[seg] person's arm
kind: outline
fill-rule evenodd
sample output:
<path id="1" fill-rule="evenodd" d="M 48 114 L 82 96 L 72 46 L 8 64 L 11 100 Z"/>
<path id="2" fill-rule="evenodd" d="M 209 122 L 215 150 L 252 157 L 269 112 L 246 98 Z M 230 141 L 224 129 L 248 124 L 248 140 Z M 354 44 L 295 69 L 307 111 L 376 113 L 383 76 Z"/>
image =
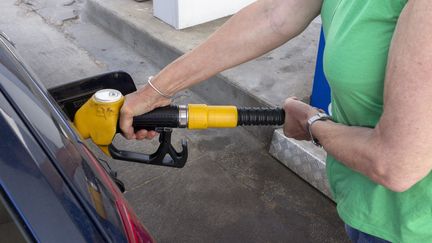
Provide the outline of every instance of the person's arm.
<path id="1" fill-rule="evenodd" d="M 330 121 L 319 121 L 313 124 L 312 131 L 328 153 L 349 167 L 367 176 L 374 181 L 394 191 L 401 192 L 407 190 L 431 172 L 432 166 L 432 28 L 432 2 L 428 0 L 410 0 L 400 15 L 389 53 L 384 90 L 384 112 L 377 126 L 373 129 L 340 125 Z M 295 111 L 300 121 L 304 127 L 307 118 L 317 112 L 313 108 L 307 107 L 289 98 L 286 102 L 286 109 Z M 287 127 L 286 132 L 290 134 L 291 130 Z"/>
<path id="2" fill-rule="evenodd" d="M 208 78 L 222 71 L 255 58 L 281 45 L 301 33 L 320 12 L 322 0 L 259 0 L 242 10 L 230 19 L 206 41 L 190 52 L 177 59 L 166 67 L 152 80 L 152 84 L 165 94 L 172 95 L 182 90 Z M 164 98 L 159 95 L 146 84 L 144 87 L 131 95 L 127 96 L 121 111 L 120 126 L 126 138 L 136 138 L 153 137 L 153 133 L 149 135 L 144 131 L 134 134 L 131 126 L 132 122 L 132 117 L 149 111 L 157 107 L 169 104 L 170 100 Z"/>

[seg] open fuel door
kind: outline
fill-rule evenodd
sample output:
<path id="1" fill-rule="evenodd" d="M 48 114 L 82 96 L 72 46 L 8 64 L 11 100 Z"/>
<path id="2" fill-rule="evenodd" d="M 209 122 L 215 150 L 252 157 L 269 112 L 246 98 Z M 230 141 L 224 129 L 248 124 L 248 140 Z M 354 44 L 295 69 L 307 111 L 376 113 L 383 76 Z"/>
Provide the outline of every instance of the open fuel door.
<path id="1" fill-rule="evenodd" d="M 91 98 L 93 94 L 102 89 L 114 89 L 120 91 L 124 95 L 131 93 L 137 90 L 132 78 L 127 72 L 120 71 L 103 74 L 87 78 L 49 89 L 48 91 L 68 117 L 73 121 L 76 111 L 86 102 Z"/>

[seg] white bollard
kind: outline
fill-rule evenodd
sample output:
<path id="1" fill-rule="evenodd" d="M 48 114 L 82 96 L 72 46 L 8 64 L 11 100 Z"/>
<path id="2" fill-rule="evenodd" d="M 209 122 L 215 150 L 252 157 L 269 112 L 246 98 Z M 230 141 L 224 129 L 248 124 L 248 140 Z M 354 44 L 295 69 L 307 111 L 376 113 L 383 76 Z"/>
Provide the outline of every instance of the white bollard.
<path id="1" fill-rule="evenodd" d="M 177 29 L 181 29 L 204 23 L 213 20 L 234 14 L 241 9 L 255 1 L 256 0 L 153 0 L 153 15 Z"/>

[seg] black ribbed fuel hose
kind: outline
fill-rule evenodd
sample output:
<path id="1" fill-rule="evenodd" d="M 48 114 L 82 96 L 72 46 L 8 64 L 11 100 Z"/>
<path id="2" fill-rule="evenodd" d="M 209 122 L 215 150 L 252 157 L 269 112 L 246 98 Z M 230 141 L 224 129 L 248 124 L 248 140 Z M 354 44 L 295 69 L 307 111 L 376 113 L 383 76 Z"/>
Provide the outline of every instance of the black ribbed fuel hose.
<path id="1" fill-rule="evenodd" d="M 279 108 L 238 108 L 238 126 L 250 126 L 273 125 L 283 125 L 285 118 L 285 113 L 283 109 Z"/>

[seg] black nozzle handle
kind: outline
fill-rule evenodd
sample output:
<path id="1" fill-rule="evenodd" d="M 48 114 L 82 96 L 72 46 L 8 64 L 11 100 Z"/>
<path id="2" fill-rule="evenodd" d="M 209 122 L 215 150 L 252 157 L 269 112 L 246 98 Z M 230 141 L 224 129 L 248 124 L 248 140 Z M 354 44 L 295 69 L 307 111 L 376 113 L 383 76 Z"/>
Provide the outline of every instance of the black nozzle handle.
<path id="1" fill-rule="evenodd" d="M 179 121 L 179 107 L 175 105 L 171 105 L 163 107 L 157 108 L 150 112 L 134 117 L 133 122 L 133 126 L 136 131 L 143 129 L 150 130 L 154 130 L 157 128 L 176 128 L 180 126 Z"/>
<path id="2" fill-rule="evenodd" d="M 247 107 L 243 108 L 238 108 L 238 126 L 262 126 L 269 125 L 267 126 L 276 125 L 283 125 L 285 118 L 285 111 L 281 108 L 262 108 Z"/>

